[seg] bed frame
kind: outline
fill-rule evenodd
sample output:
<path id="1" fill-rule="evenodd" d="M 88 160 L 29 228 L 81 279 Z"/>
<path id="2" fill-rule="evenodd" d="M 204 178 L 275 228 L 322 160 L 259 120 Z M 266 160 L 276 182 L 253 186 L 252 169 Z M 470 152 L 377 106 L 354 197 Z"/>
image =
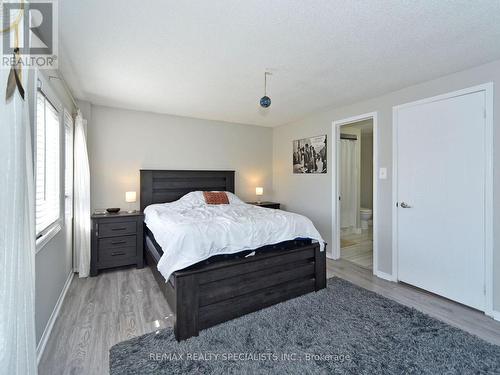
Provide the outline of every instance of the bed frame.
<path id="1" fill-rule="evenodd" d="M 248 252 L 231 256 L 218 256 L 179 271 L 174 272 L 167 282 L 157 269 L 157 264 L 162 251 L 151 232 L 144 226 L 146 260 L 175 317 L 174 329 L 175 337 L 179 341 L 198 335 L 200 330 L 310 292 L 326 288 L 326 251 L 320 251 L 320 245 L 307 239 L 293 240 L 257 249 L 255 256 L 245 257 Z M 140 205 L 142 210 L 150 204 L 170 202 L 177 200 L 188 192 L 200 190 L 227 191 L 234 192 L 234 171 L 190 171 L 168 170 L 140 170 L 141 186 Z"/>

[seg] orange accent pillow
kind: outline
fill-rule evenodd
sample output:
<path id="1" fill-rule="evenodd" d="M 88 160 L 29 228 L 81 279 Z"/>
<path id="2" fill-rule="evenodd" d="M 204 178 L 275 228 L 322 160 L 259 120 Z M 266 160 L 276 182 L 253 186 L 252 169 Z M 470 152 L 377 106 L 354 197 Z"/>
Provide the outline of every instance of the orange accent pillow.
<path id="1" fill-rule="evenodd" d="M 212 192 L 204 191 L 203 193 L 206 203 L 215 205 L 218 204 L 229 204 L 229 201 L 226 193 L 224 192 Z"/>

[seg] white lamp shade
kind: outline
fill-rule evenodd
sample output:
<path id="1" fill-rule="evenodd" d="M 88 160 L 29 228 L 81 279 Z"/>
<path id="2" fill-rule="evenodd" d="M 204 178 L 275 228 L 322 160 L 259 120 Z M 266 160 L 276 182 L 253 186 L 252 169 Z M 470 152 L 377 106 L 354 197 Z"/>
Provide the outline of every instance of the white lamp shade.
<path id="1" fill-rule="evenodd" d="M 125 201 L 129 203 L 133 203 L 136 202 L 136 192 L 134 191 L 130 191 L 125 193 Z"/>
<path id="2" fill-rule="evenodd" d="M 264 191 L 263 187 L 256 187 L 256 195 L 258 196 L 262 196 Z"/>

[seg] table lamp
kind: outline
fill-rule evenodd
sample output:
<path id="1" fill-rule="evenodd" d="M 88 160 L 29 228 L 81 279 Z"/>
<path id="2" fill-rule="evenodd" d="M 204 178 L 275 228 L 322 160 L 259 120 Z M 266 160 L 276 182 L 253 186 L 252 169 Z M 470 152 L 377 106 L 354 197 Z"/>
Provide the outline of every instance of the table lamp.
<path id="1" fill-rule="evenodd" d="M 135 203 L 136 201 L 136 192 L 134 191 L 130 191 L 125 193 L 125 200 L 128 204 L 129 202 L 129 209 L 128 213 L 133 213 L 136 211 L 130 207 L 132 207 L 131 203 Z"/>
<path id="2" fill-rule="evenodd" d="M 257 203 L 261 204 L 259 203 L 261 203 L 260 198 L 263 194 L 263 187 L 256 187 L 256 189 Z"/>

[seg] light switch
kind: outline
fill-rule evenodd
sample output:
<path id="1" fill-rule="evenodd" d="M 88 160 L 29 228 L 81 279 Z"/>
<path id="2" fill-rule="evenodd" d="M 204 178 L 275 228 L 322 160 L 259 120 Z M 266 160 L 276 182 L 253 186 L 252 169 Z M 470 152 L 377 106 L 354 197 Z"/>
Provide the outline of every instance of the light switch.
<path id="1" fill-rule="evenodd" d="M 379 169 L 379 179 L 387 179 L 387 168 L 383 167 Z"/>

